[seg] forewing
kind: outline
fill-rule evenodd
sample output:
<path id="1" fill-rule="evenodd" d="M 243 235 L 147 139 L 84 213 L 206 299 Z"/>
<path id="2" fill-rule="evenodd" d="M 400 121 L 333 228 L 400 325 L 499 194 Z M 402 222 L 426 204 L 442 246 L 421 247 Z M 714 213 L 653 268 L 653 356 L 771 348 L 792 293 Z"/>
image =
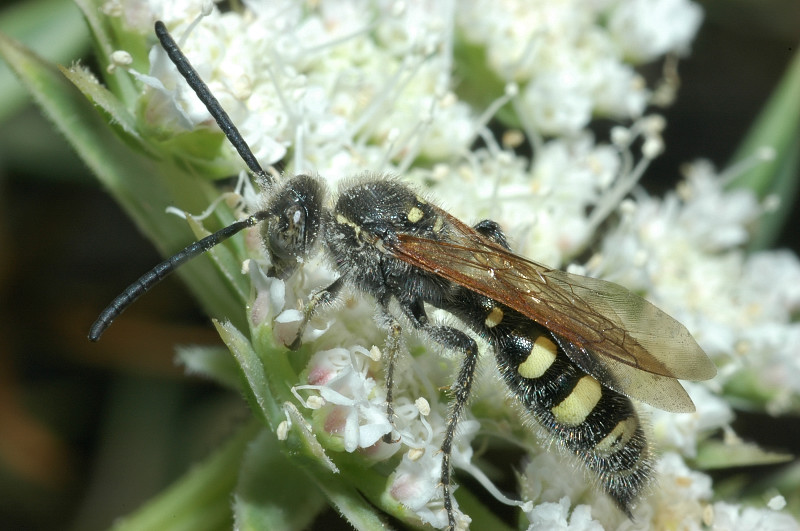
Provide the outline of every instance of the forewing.
<path id="1" fill-rule="evenodd" d="M 609 334 L 612 346 L 602 343 L 578 344 L 589 349 L 601 346 L 603 359 L 613 360 L 651 373 L 682 379 L 696 381 L 709 379 L 716 374 L 716 368 L 684 326 L 643 298 L 616 284 L 602 280 L 570 274 L 556 270 L 551 270 L 544 274 L 549 286 L 557 286 L 572 293 L 576 300 L 582 301 L 582 307 L 596 314 L 606 317 L 613 327 L 611 331 L 597 330 L 602 334 Z"/>
<path id="2" fill-rule="evenodd" d="M 554 334 L 555 340 L 570 358 L 586 372 L 594 376 L 607 387 L 629 397 L 666 411 L 688 413 L 695 411 L 695 407 L 691 399 L 679 381 L 671 377 L 650 373 L 622 363 L 604 363 L 604 359 L 591 355 L 564 338 Z M 589 367 L 577 360 L 589 360 Z"/>
<path id="3" fill-rule="evenodd" d="M 641 297 L 616 284 L 552 269 L 515 255 L 441 210 L 440 214 L 447 222 L 447 241 L 438 241 L 404 234 L 387 249 L 400 259 L 505 304 L 547 328 L 576 347 L 566 353 L 585 371 L 606 383 L 629 396 L 671 411 L 694 410 L 689 398 L 677 399 L 679 384 L 669 385 L 673 393 L 663 387 L 665 381 L 673 379 L 704 380 L 713 376 L 717 370 L 683 325 Z M 655 396 L 658 392 L 671 394 L 677 403 L 669 404 Z M 665 378 L 650 379 L 637 373 L 643 372 Z"/>

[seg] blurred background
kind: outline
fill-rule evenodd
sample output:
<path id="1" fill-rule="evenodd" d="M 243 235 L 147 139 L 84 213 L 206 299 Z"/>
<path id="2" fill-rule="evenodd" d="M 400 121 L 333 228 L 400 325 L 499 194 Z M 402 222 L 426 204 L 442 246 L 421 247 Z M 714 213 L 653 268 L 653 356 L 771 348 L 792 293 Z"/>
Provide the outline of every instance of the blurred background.
<path id="1" fill-rule="evenodd" d="M 0 529 L 104 529 L 154 495 L 218 445 L 248 415 L 240 398 L 184 373 L 174 362 L 174 344 L 222 344 L 207 319 L 196 307 L 176 278 L 168 280 L 134 306 L 115 326 L 116 330 L 97 345 L 86 340 L 87 329 L 97 314 L 121 289 L 161 259 L 29 100 L 17 98 L 6 65 L 0 68 L 0 161 Z M 800 3 L 795 0 L 702 0 L 706 18 L 690 57 L 679 63 L 681 85 L 675 105 L 667 110 L 666 153 L 654 163 L 641 183 L 655 194 L 671 189 L 680 178 L 680 165 L 703 157 L 724 168 L 800 44 Z M 91 66 L 89 38 L 78 10 L 69 0 L 50 0 L 50 8 L 64 14 L 64 33 L 27 43 L 55 62 L 67 65 L 78 59 Z M 735 426 L 739 434 L 770 449 L 800 453 L 799 422 L 789 430 L 785 418 L 778 423 L 766 416 L 742 413 Z M 796 207 L 775 245 L 800 250 L 799 212 Z M 13 2 L 0 3 L 0 30 L 11 35 L 24 34 L 25 29 L 11 14 L 19 5 Z M 657 76 L 661 65 L 654 65 L 648 77 Z"/>

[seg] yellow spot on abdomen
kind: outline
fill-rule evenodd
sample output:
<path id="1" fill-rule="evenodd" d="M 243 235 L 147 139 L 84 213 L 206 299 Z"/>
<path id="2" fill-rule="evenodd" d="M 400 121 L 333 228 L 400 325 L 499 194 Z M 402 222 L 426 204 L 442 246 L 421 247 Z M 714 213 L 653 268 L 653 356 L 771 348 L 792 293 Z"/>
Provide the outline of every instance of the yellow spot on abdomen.
<path id="1" fill-rule="evenodd" d="M 485 326 L 488 328 L 492 328 L 498 325 L 503 320 L 504 314 L 501 308 L 494 306 L 485 320 Z"/>
<path id="2" fill-rule="evenodd" d="M 611 432 L 598 443 L 593 449 L 597 452 L 610 455 L 615 453 L 624 448 L 633 436 L 638 426 L 638 420 L 634 415 L 618 422 Z"/>
<path id="3" fill-rule="evenodd" d="M 561 403 L 551 409 L 551 410 L 557 421 L 568 426 L 576 426 L 582 423 L 588 416 L 597 404 L 602 396 L 602 387 L 596 379 L 587 375 L 581 378 L 573 390 Z"/>
<path id="4" fill-rule="evenodd" d="M 424 212 L 419 208 L 415 206 L 410 209 L 407 215 L 408 219 L 411 223 L 416 223 L 420 221 L 424 216 Z"/>
<path id="5" fill-rule="evenodd" d="M 517 371 L 522 377 L 532 379 L 541 377 L 550 367 L 556 358 L 557 352 L 557 346 L 548 337 L 541 336 L 536 339 L 530 353 L 526 359 L 518 366 Z"/>

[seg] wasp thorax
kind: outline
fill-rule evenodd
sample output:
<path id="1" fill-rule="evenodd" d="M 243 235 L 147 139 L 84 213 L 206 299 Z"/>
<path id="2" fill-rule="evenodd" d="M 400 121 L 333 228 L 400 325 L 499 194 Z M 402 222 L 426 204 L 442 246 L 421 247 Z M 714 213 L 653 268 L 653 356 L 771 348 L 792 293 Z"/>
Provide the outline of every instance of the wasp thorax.
<path id="1" fill-rule="evenodd" d="M 280 278 L 286 278 L 314 251 L 314 247 L 319 235 L 323 196 L 323 188 L 317 180 L 307 175 L 299 175 L 288 180 L 273 198 L 266 209 L 268 214 L 261 228 L 261 238 L 272 262 L 270 275 Z"/>
<path id="2" fill-rule="evenodd" d="M 353 228 L 359 232 L 366 232 L 372 237 L 381 239 L 390 238 L 398 234 L 412 234 L 436 238 L 435 232 L 441 229 L 442 223 L 435 211 L 426 201 L 402 183 L 383 177 L 377 177 L 357 184 L 343 191 L 340 196 L 335 208 L 337 224 Z M 361 239 L 370 239 L 361 235 Z"/>

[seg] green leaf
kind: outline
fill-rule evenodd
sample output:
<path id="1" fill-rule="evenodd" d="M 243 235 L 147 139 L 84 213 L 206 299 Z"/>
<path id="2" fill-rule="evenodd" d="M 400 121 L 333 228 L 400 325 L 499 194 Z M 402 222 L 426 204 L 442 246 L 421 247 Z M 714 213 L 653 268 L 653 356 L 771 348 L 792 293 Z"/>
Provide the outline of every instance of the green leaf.
<path id="1" fill-rule="evenodd" d="M 765 405 L 774 400 L 781 398 L 782 391 L 780 387 L 766 384 L 754 371 L 739 371 L 730 378 L 724 385 L 724 395 L 729 403 L 738 409 L 749 411 L 764 411 Z M 782 405 L 782 410 L 786 412 L 795 412 L 800 411 L 800 399 L 795 396 L 791 396 L 788 403 Z"/>
<path id="2" fill-rule="evenodd" d="M 25 2 L 19 2 L 0 12 L 0 30 L 29 46 L 38 53 L 57 62 L 64 63 L 71 61 L 89 47 L 89 40 L 84 28 L 79 11 L 71 0 L 29 0 Z M 14 77 L 13 72 L 0 64 L 0 120 L 3 120 L 20 108 L 29 97 L 26 91 Z"/>
<path id="3" fill-rule="evenodd" d="M 75 68 L 69 69 L 61 67 L 60 69 L 64 76 L 68 79 L 86 96 L 96 105 L 108 114 L 108 120 L 121 126 L 124 132 L 139 139 L 135 118 L 115 95 L 102 85 L 100 85 L 94 75 L 84 68 Z"/>
<path id="4" fill-rule="evenodd" d="M 360 457 L 347 454 L 337 456 L 337 460 L 344 463 L 342 471 L 329 458 L 302 416 L 292 402 L 284 402 L 283 407 L 278 405 L 274 396 L 290 396 L 291 383 L 297 381 L 297 376 L 286 361 L 285 349 L 277 349 L 266 330 L 262 330 L 263 338 L 254 342 L 270 354 L 261 359 L 247 338 L 228 323 L 215 322 L 219 333 L 239 364 L 247 386 L 245 394 L 253 410 L 263 418 L 273 431 L 278 431 L 280 423 L 289 417 L 293 423 L 285 443 L 286 449 L 293 461 L 307 471 L 332 505 L 357 529 L 385 529 L 380 514 L 372 504 L 380 504 L 381 493 L 385 490 L 386 478 L 370 469 L 366 469 Z M 361 490 L 370 497 L 371 503 L 367 502 Z M 260 337 L 256 329 L 253 336 Z M 257 517 L 250 512 L 249 516 Z"/>
<path id="5" fill-rule="evenodd" d="M 230 505 L 230 494 L 236 484 L 241 462 L 248 444 L 256 435 L 261 428 L 260 422 L 252 421 L 247 424 L 221 448 L 203 462 L 197 465 L 168 489 L 134 513 L 116 522 L 113 529 L 117 531 L 169 530 L 173 531 L 184 530 L 190 531 L 231 529 L 232 515 Z"/>
<path id="6" fill-rule="evenodd" d="M 146 57 L 145 48 L 146 36 L 140 35 L 135 39 L 127 39 L 123 45 L 115 38 L 116 34 L 111 24 L 119 18 L 106 16 L 103 11 L 103 2 L 99 0 L 74 0 L 76 5 L 80 8 L 91 33 L 95 44 L 94 48 L 96 58 L 101 68 L 107 74 L 105 80 L 111 91 L 119 97 L 123 102 L 130 103 L 135 102 L 138 96 L 138 91 L 130 75 L 124 69 L 116 69 L 110 73 L 108 69 L 111 64 L 111 54 L 116 50 L 122 49 L 128 51 L 133 58 Z M 143 66 L 136 63 L 135 67 Z"/>
<path id="7" fill-rule="evenodd" d="M 331 475 L 318 478 L 318 484 L 326 495 L 329 501 L 354 528 L 361 531 L 378 530 L 382 531 L 388 528 L 386 524 L 382 519 L 381 513 L 366 500 L 355 487 L 350 486 L 340 481 L 335 481 Z"/>
<path id="8" fill-rule="evenodd" d="M 758 445 L 742 441 L 726 442 L 714 440 L 706 440 L 701 444 L 695 461 L 698 467 L 705 470 L 720 469 L 727 469 L 736 467 L 773 464 L 791 461 L 794 457 L 789 454 L 773 452 L 761 449 Z"/>
<path id="9" fill-rule="evenodd" d="M 231 356 L 228 349 L 218 346 L 211 347 L 195 346 L 177 346 L 177 359 L 185 366 L 187 374 L 196 374 L 215 381 L 230 389 L 242 390 L 240 375 L 238 368 Z"/>
<path id="10" fill-rule="evenodd" d="M 500 79 L 488 65 L 485 46 L 471 43 L 467 38 L 461 36 L 455 40 L 454 55 L 454 77 L 460 80 L 456 88 L 459 98 L 471 104 L 474 109 L 486 109 L 505 92 L 506 81 Z M 497 114 L 497 118 L 509 127 L 521 127 L 519 117 L 507 106 L 500 109 Z"/>
<path id="11" fill-rule="evenodd" d="M 248 301 L 250 290 L 250 286 L 247 276 L 241 272 L 241 266 L 242 260 L 237 256 L 243 256 L 245 252 L 243 245 L 236 245 L 236 241 L 230 241 L 225 245 L 218 245 L 207 251 L 209 257 L 234 290 L 243 305 Z M 203 238 L 211 234 L 192 216 L 187 216 L 187 221 L 191 230 L 198 240 Z M 236 252 L 231 252 L 229 246 L 236 246 Z M 228 224 L 234 221 L 232 218 Z"/>
<path id="12" fill-rule="evenodd" d="M 164 212 L 165 207 L 174 204 L 185 211 L 198 212 L 206 208 L 218 194 L 209 183 L 163 158 L 154 158 L 143 151 L 158 152 L 157 146 L 152 146 L 152 150 L 132 150 L 130 146 L 140 144 L 134 137 L 121 138 L 117 133 L 120 129 L 112 127 L 85 97 L 68 81 L 57 67 L 48 63 L 17 42 L 0 33 L 0 52 L 27 88 L 46 115 L 66 138 L 84 161 L 163 255 L 170 255 L 192 241 L 193 237 L 183 221 Z M 180 268 L 179 273 L 210 315 L 224 317 L 239 323 L 245 323 L 244 309 L 240 298 L 227 280 L 208 260 L 197 259 Z M 224 224 L 230 221 L 232 215 L 219 209 L 214 214 L 216 220 Z"/>
<path id="13" fill-rule="evenodd" d="M 455 493 L 461 510 L 472 519 L 471 529 L 490 529 L 498 531 L 512 531 L 511 527 L 501 520 L 471 491 L 464 487 L 460 487 Z"/>
<path id="14" fill-rule="evenodd" d="M 234 500 L 235 528 L 243 530 L 260 530 L 273 529 L 278 530 L 307 529 L 318 513 L 327 508 L 326 500 L 304 470 L 292 463 L 282 452 L 274 434 L 263 431 L 250 445 L 243 461 Z M 280 478 L 279 487 L 275 488 L 276 478 Z"/>
<path id="15" fill-rule="evenodd" d="M 800 178 L 800 51 L 798 51 L 783 78 L 735 154 L 733 158 L 733 164 L 753 157 L 765 146 L 775 151 L 773 160 L 760 162 L 733 181 L 732 186 L 749 188 L 761 198 L 772 196 L 779 198 L 781 202 L 775 211 L 764 213 L 751 240 L 750 251 L 771 247 L 788 216 L 792 211 Z"/>
<path id="16" fill-rule="evenodd" d="M 246 383 L 245 390 L 245 395 L 253 411 L 262 418 L 264 423 L 274 432 L 284 417 L 281 408 L 271 392 L 262 361 L 253 349 L 249 341 L 238 329 L 228 322 L 222 323 L 215 320 L 214 324 L 221 337 L 230 350 L 239 366 L 243 377 Z"/>

